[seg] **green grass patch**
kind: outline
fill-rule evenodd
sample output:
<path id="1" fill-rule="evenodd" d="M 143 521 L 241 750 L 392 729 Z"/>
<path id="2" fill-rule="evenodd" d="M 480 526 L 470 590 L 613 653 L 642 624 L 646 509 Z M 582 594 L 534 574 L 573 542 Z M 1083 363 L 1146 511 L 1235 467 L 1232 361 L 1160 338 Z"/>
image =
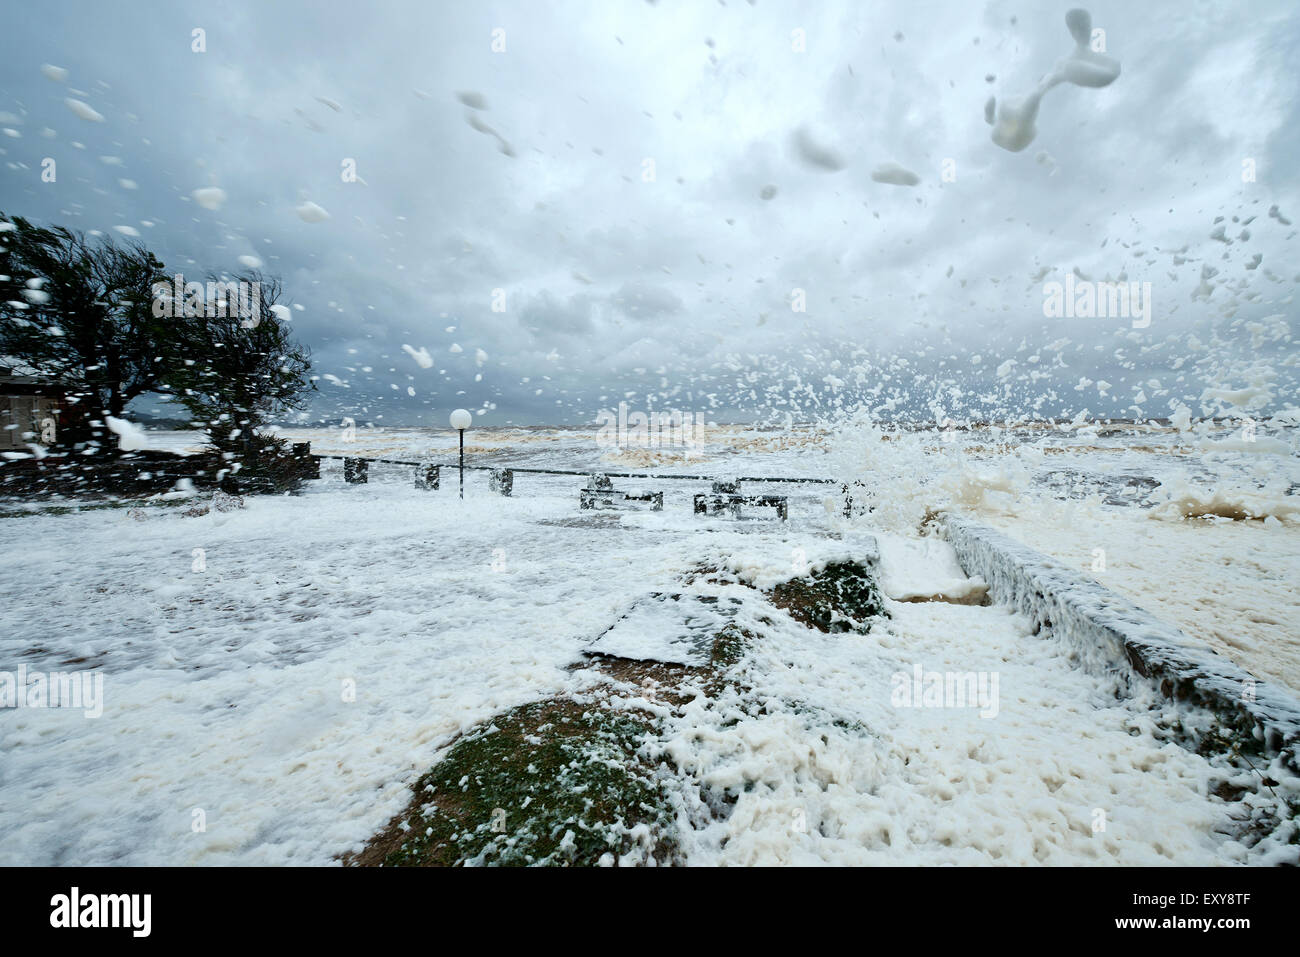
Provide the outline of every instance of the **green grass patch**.
<path id="1" fill-rule="evenodd" d="M 411 806 L 361 854 L 344 863 L 393 866 L 516 865 L 597 865 L 607 853 L 615 861 L 630 853 L 637 863 L 670 862 L 676 854 L 672 814 L 655 770 L 637 755 L 637 749 L 654 727 L 654 717 L 639 712 L 613 711 L 556 698 L 514 708 L 462 737 L 441 762 L 417 781 Z"/>
<path id="2" fill-rule="evenodd" d="M 714 669 L 725 669 L 739 662 L 743 657 L 750 643 L 754 640 L 754 636 L 733 622 L 723 627 L 716 635 L 710 650 L 710 666 Z"/>
<path id="3" fill-rule="evenodd" d="M 875 579 L 865 565 L 855 562 L 832 562 L 813 574 L 789 580 L 774 587 L 769 594 L 770 600 L 803 624 L 827 633 L 868 632 L 871 618 L 887 615 Z"/>

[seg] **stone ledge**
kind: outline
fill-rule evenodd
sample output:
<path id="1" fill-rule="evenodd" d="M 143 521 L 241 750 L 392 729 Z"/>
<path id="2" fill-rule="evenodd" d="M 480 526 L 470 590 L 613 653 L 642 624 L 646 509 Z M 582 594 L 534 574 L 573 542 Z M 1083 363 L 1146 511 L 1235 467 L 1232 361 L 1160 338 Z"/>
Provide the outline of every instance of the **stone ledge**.
<path id="1" fill-rule="evenodd" d="M 1096 582 L 1083 577 L 1059 561 L 1034 550 L 1003 533 L 964 518 L 949 515 L 944 518 L 945 534 L 966 574 L 984 577 L 994 601 L 1008 604 L 1034 621 L 1036 631 L 1045 627 L 1071 643 L 1083 667 L 1096 673 L 1126 672 L 1129 681 L 1147 681 L 1168 698 L 1209 709 L 1236 732 L 1250 735 L 1269 757 L 1280 757 L 1291 770 L 1300 772 L 1300 702 L 1287 687 L 1259 679 L 1204 644 Z"/>

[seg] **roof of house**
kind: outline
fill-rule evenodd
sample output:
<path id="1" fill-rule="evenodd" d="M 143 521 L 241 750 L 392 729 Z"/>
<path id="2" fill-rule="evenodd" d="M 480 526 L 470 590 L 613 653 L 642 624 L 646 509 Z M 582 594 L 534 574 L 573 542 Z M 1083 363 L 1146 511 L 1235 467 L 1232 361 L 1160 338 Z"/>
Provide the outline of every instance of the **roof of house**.
<path id="1" fill-rule="evenodd" d="M 37 386 L 38 385 L 52 385 L 57 383 L 57 377 L 44 374 L 38 369 L 20 359 L 9 356 L 0 356 L 0 384 Z"/>

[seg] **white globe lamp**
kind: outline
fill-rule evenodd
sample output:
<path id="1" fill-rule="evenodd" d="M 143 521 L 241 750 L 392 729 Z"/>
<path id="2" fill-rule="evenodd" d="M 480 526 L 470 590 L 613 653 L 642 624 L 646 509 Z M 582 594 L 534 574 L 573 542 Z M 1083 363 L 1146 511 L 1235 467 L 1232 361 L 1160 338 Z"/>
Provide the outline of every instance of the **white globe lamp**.
<path id="1" fill-rule="evenodd" d="M 463 409 L 455 409 L 450 416 L 450 425 L 459 431 L 459 477 L 460 483 L 459 496 L 463 501 L 464 479 L 464 431 L 471 426 L 472 418 L 470 411 Z"/>

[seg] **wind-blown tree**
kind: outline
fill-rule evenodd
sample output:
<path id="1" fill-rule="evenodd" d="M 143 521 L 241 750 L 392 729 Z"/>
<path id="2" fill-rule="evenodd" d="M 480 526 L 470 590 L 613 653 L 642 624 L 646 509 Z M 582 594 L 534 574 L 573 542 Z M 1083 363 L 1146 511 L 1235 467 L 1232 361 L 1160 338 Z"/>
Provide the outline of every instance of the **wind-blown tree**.
<path id="1" fill-rule="evenodd" d="M 310 352 L 293 338 L 287 309 L 279 302 L 283 290 L 279 281 L 255 271 L 227 279 L 210 279 L 205 288 L 209 292 L 199 310 L 189 301 L 185 308 L 204 314 L 178 325 L 179 349 L 185 360 L 170 370 L 167 381 L 172 397 L 186 407 L 195 419 L 204 423 L 211 443 L 231 464 L 231 470 L 247 476 L 274 474 L 276 461 L 284 454 L 284 442 L 260 431 L 270 419 L 303 407 L 314 385 L 309 378 Z M 253 291 L 241 297 L 235 288 Z"/>
<path id="2" fill-rule="evenodd" d="M 0 303 L 0 356 L 11 356 L 60 381 L 70 396 L 85 404 L 84 426 L 59 438 L 69 444 L 88 442 L 102 451 L 112 452 L 117 446 L 106 433 L 105 416 L 121 417 L 132 398 L 159 390 L 179 354 L 174 345 L 176 320 L 153 315 L 152 286 L 166 279 L 163 265 L 141 243 L 119 244 L 107 237 L 89 243 L 83 234 L 60 227 L 37 227 L 21 217 L 0 218 Z"/>

